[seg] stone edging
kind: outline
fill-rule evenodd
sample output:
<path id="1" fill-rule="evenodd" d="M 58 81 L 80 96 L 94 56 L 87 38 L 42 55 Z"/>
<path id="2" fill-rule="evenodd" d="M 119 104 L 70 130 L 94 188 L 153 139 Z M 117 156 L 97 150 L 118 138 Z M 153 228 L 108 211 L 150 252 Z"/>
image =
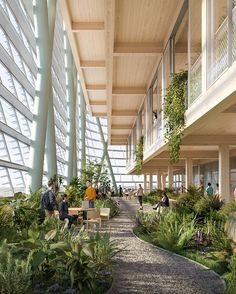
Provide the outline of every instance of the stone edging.
<path id="1" fill-rule="evenodd" d="M 165 249 L 152 244 L 148 242 L 143 240 L 136 235 L 135 234 L 132 228 L 132 234 L 140 241 L 152 247 L 168 253 L 172 255 L 180 257 L 198 265 L 205 269 L 210 271 L 221 280 L 224 288 L 224 292 L 226 289 L 226 283 L 224 279 L 217 273 L 211 269 L 204 265 L 187 257 L 183 256 L 171 251 L 169 251 Z"/>

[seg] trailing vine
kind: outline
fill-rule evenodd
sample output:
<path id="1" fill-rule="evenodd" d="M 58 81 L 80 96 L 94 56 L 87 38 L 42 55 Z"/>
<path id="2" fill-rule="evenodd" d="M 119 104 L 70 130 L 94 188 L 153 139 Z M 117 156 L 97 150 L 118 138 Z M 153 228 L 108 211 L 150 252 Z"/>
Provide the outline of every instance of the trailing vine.
<path id="1" fill-rule="evenodd" d="M 141 136 L 138 143 L 136 144 L 134 153 L 135 155 L 135 170 L 136 172 L 140 172 L 142 170 L 143 158 L 143 136 Z"/>
<path id="2" fill-rule="evenodd" d="M 187 71 L 181 71 L 180 73 L 176 73 L 173 77 L 170 84 L 167 89 L 166 97 L 165 98 L 164 117 L 166 122 L 165 137 L 166 141 L 168 142 L 170 154 L 171 163 L 176 163 L 179 159 L 180 147 L 184 129 L 185 123 L 185 100 L 187 88 L 187 78 L 188 76 Z"/>

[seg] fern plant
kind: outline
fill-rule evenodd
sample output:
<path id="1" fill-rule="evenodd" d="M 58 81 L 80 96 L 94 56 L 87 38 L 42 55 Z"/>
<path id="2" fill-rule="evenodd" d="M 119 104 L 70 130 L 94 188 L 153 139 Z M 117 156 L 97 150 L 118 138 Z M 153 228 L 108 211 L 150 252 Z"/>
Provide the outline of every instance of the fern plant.
<path id="1" fill-rule="evenodd" d="M 154 243 L 166 249 L 171 251 L 178 252 L 188 245 L 194 234 L 196 230 L 196 221 L 188 216 L 184 215 L 180 215 L 176 213 L 170 212 L 164 216 L 162 216 L 156 231 L 153 232 L 152 235 Z"/>

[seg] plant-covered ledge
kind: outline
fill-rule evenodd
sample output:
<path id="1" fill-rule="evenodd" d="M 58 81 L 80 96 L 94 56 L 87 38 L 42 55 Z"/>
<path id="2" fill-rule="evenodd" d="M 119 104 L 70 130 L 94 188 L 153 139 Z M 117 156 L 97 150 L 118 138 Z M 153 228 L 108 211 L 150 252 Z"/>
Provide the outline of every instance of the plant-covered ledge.
<path id="1" fill-rule="evenodd" d="M 185 125 L 185 112 L 186 108 L 185 104 L 185 100 L 187 93 L 187 81 L 188 75 L 187 71 L 181 71 L 181 72 L 174 74 L 172 78 L 171 82 L 167 89 L 164 106 L 164 118 L 166 123 L 165 128 L 165 138 L 169 145 L 170 157 L 171 163 L 176 163 L 179 159 L 180 147 L 184 129 Z"/>
<path id="2" fill-rule="evenodd" d="M 135 155 L 135 171 L 139 173 L 140 171 L 141 173 L 143 162 L 143 150 L 144 138 L 145 137 L 141 136 L 137 144 L 136 144 L 134 153 Z"/>

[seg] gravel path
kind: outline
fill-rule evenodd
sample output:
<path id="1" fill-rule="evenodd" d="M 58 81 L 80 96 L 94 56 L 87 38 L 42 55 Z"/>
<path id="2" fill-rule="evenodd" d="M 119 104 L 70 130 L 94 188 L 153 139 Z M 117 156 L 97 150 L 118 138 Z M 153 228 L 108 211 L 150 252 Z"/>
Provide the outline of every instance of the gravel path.
<path id="1" fill-rule="evenodd" d="M 180 293 L 190 294 L 188 293 L 203 294 L 213 293 L 220 294 L 224 293 L 224 283 L 222 279 L 212 271 L 205 268 L 184 258 L 153 246 L 142 241 L 133 235 L 132 230 L 134 226 L 135 217 L 135 213 L 139 206 L 136 200 L 126 200 L 122 198 L 117 198 L 120 203 L 121 212 L 119 216 L 110 220 L 110 229 L 112 238 L 116 239 L 119 247 L 123 250 L 116 255 L 116 265 L 114 271 L 114 281 L 112 287 L 108 292 L 109 294 L 128 293 Z M 144 205 L 144 211 L 150 210 L 150 206 Z"/>

